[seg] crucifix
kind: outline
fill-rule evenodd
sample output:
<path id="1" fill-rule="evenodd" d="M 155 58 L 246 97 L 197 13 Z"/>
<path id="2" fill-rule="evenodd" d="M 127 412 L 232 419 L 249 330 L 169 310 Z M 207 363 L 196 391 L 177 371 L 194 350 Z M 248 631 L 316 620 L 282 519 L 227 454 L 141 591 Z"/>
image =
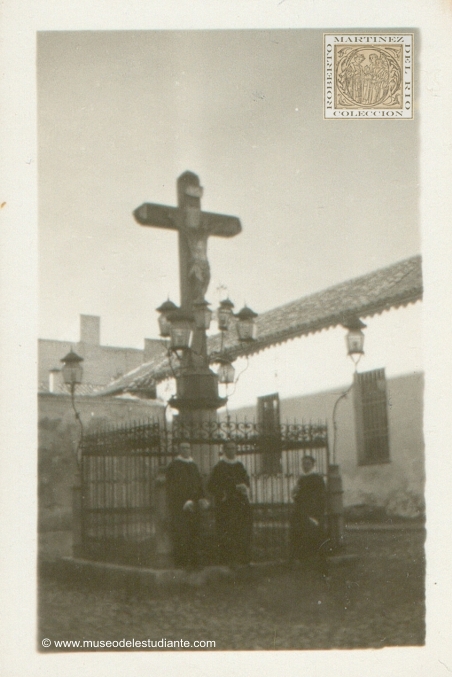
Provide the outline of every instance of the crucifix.
<path id="1" fill-rule="evenodd" d="M 237 217 L 201 211 L 201 199 L 203 192 L 199 178 L 196 174 L 186 171 L 177 180 L 178 207 L 174 207 L 151 203 L 144 203 L 132 213 L 140 225 L 174 230 L 178 232 L 181 310 L 189 313 L 193 312 L 193 303 L 204 301 L 210 278 L 210 268 L 207 256 L 207 245 L 209 236 L 232 237 L 241 232 L 241 223 Z M 172 399 L 171 405 L 183 412 L 217 409 L 225 403 L 225 399 L 218 396 L 218 376 L 210 370 L 207 352 L 206 333 L 204 329 L 195 329 L 191 350 L 185 350 L 181 363 L 181 372 L 177 379 L 177 397 Z"/>
<path id="2" fill-rule="evenodd" d="M 199 178 L 196 174 L 186 171 L 178 178 L 177 183 L 178 206 L 174 207 L 150 203 L 145 203 L 134 211 L 134 216 L 139 225 L 163 228 L 178 231 L 179 247 L 180 284 L 181 308 L 190 312 L 194 302 L 203 300 L 210 281 L 210 268 L 207 256 L 207 244 L 209 236 L 232 237 L 241 232 L 240 220 L 236 217 L 201 211 L 201 199 L 203 192 Z"/>

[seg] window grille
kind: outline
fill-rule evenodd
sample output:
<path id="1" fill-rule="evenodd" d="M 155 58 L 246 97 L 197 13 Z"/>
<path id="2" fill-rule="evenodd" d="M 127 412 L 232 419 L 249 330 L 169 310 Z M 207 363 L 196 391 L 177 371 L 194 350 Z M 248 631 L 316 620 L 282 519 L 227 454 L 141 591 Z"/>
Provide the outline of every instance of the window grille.
<path id="1" fill-rule="evenodd" d="M 386 380 L 384 368 L 355 374 L 354 385 L 354 399 L 358 461 L 358 465 L 367 465 L 385 463 L 390 461 Z"/>

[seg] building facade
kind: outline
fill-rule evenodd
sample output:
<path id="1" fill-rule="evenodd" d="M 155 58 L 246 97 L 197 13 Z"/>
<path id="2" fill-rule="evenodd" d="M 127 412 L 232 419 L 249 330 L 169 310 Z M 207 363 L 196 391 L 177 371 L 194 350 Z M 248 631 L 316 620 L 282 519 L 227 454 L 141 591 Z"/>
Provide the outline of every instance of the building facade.
<path id="1" fill-rule="evenodd" d="M 257 319 L 257 340 L 245 343 L 239 341 L 234 326 L 222 336 L 214 335 L 208 339 L 211 362 L 219 355 L 235 361 L 236 382 L 219 393 L 228 397 L 228 411 L 219 412 L 220 417 L 228 413 L 260 422 L 261 412 L 256 407 L 256 396 L 261 396 L 261 403 L 272 394 L 279 393 L 278 413 L 281 421 L 314 422 L 327 420 L 330 432 L 330 451 L 343 472 L 345 504 L 358 510 L 379 509 L 389 515 L 414 516 L 422 514 L 424 477 L 422 331 L 421 303 L 423 294 L 421 256 L 415 256 L 398 263 L 294 301 L 261 314 Z M 167 363 L 158 358 L 117 380 L 104 391 L 109 394 L 144 391 L 159 384 L 160 392 L 171 394 L 171 371 Z M 352 362 L 347 358 L 344 342 L 347 320 L 352 317 L 364 319 L 367 325 L 365 354 L 354 377 Z M 337 406 L 334 426 L 333 411 L 339 398 Z"/>
<path id="2" fill-rule="evenodd" d="M 239 419 L 254 421 L 262 420 L 262 404 L 271 400 L 277 401 L 278 418 L 274 418 L 274 424 L 296 421 L 303 422 L 326 421 L 328 426 L 330 460 L 340 465 L 343 481 L 344 505 L 348 514 L 355 517 L 377 516 L 415 518 L 424 515 L 424 485 L 425 479 L 424 462 L 423 407 L 424 378 L 422 373 L 407 374 L 386 379 L 384 368 L 356 374 L 352 386 L 316 393 L 280 399 L 276 392 L 258 399 L 257 405 L 231 410 L 230 414 Z"/>
<path id="3" fill-rule="evenodd" d="M 143 349 L 102 345 L 100 339 L 100 316 L 80 315 L 80 337 L 78 342 L 74 342 L 45 339 L 38 339 L 38 380 L 40 392 L 55 391 L 64 391 L 64 385 L 61 380 L 60 372 L 62 364 L 61 359 L 72 349 L 84 359 L 83 365 L 84 373 L 83 383 L 86 392 L 93 392 L 107 385 L 124 374 L 128 373 L 161 354 L 165 350 L 160 340 L 156 339 L 145 339 Z"/>

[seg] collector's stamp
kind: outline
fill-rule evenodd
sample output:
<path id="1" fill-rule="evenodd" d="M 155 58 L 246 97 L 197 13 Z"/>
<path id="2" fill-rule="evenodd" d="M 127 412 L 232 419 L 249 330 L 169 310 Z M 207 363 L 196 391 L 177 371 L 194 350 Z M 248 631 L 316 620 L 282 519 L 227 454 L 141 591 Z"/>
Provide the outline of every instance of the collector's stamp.
<path id="1" fill-rule="evenodd" d="M 362 118 L 412 119 L 413 112 L 413 34 L 381 34 L 324 34 L 324 118 L 335 119 Z"/>

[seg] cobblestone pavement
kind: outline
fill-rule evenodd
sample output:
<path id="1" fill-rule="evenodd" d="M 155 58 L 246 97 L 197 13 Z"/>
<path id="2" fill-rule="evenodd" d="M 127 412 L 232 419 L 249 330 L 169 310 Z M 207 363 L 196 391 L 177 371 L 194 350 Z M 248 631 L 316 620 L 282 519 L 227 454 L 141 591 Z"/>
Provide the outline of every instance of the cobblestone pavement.
<path id="1" fill-rule="evenodd" d="M 284 568 L 256 580 L 228 582 L 214 588 L 140 594 L 123 588 L 115 590 L 90 587 L 87 583 L 69 583 L 44 577 L 40 584 L 40 597 L 38 643 L 45 637 L 54 640 L 92 640 L 153 639 L 215 640 L 216 650 L 356 648 L 423 645 L 424 639 L 424 532 L 420 530 L 372 531 L 360 530 L 348 533 L 347 550 L 360 556 L 357 562 L 335 567 L 327 579 L 312 573 Z"/>

